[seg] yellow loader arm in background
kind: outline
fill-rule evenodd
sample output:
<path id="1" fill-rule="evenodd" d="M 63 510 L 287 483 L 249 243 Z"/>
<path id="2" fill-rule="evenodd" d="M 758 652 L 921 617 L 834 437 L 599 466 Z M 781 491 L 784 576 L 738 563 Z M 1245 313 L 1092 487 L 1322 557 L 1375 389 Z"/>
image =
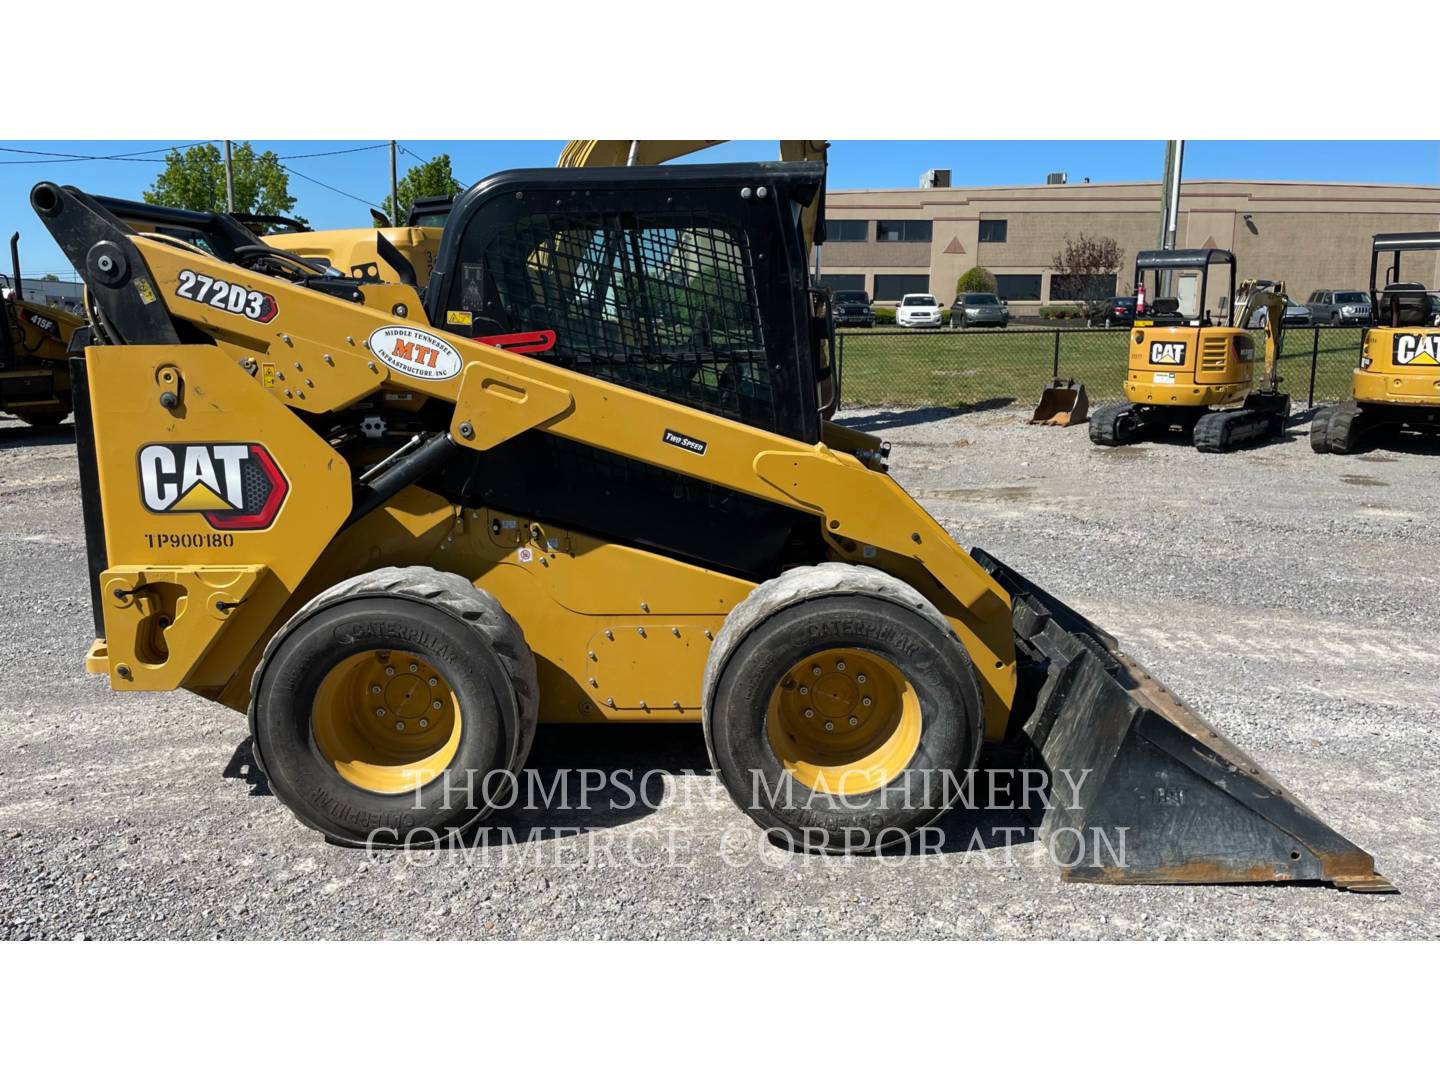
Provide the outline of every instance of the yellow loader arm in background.
<path id="1" fill-rule="evenodd" d="M 657 165 L 721 144 L 728 140 L 572 140 L 566 144 L 556 164 L 561 168 L 582 167 Z M 780 161 L 827 161 L 828 140 L 780 140 Z M 814 202 L 803 211 L 801 223 L 807 257 L 812 245 L 816 221 L 823 207 L 822 199 Z"/>
<path id="2" fill-rule="evenodd" d="M 1261 385 L 1263 389 L 1273 391 L 1279 386 L 1278 363 L 1283 343 L 1284 318 L 1286 287 L 1284 282 L 1275 282 L 1261 286 L 1253 278 L 1242 281 L 1236 291 L 1236 300 L 1240 307 L 1233 325 L 1242 328 L 1248 327 L 1252 315 L 1263 309 L 1266 314 L 1265 328 L 1266 338 L 1264 373 Z"/>

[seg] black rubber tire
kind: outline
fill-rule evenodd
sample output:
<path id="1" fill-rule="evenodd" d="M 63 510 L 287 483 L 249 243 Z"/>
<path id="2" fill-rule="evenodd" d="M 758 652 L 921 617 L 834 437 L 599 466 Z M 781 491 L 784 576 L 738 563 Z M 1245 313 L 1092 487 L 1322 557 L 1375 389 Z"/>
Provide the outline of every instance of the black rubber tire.
<path id="1" fill-rule="evenodd" d="M 1312 419 L 1309 437 L 1310 446 L 1313 452 L 1320 454 L 1328 454 L 1330 450 L 1328 439 L 1328 426 L 1331 413 L 1331 409 L 1321 409 L 1316 412 Z"/>
<path id="2" fill-rule="evenodd" d="M 249 714 L 256 760 L 277 797 L 305 824 L 341 844 L 387 847 L 434 844 L 468 831 L 511 793 L 502 772 L 518 775 L 533 743 L 538 707 L 535 661 L 520 629 L 495 598 L 460 576 L 424 566 L 373 571 L 337 584 L 303 606 L 270 641 L 252 678 Z M 317 749 L 311 728 L 311 707 L 324 676 L 341 660 L 360 651 L 397 648 L 418 655 L 443 676 L 458 699 L 463 723 L 455 757 L 444 772 L 420 790 L 385 795 L 356 787 L 343 779 Z"/>
<path id="3" fill-rule="evenodd" d="M 705 673 L 702 714 L 705 739 L 712 765 L 735 802 L 774 838 L 796 849 L 832 852 L 875 851 L 901 842 L 939 817 L 958 798 L 957 781 L 976 761 L 982 741 L 983 717 L 978 680 L 965 647 L 938 611 L 916 589 L 872 567 L 834 563 L 793 569 L 759 586 L 728 616 L 712 648 Z M 766 715 L 772 692 L 786 672 L 807 655 L 831 647 L 858 647 L 877 653 L 898 668 L 916 690 L 923 720 L 919 744 L 907 767 L 882 789 L 841 797 L 814 790 L 791 776 L 773 751 L 766 733 Z M 953 771 L 952 783 L 941 783 L 944 770 Z"/>

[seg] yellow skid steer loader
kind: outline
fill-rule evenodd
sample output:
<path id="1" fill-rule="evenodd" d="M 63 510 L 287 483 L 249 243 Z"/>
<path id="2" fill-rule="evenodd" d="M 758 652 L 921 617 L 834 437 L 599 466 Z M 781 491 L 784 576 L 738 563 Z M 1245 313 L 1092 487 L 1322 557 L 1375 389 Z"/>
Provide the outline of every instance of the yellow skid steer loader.
<path id="1" fill-rule="evenodd" d="M 984 743 L 1015 747 L 1065 794 L 1032 805 L 1066 878 L 1102 882 L 1316 881 L 1364 891 L 1390 888 L 1368 854 L 1322 823 L 1267 773 L 1172 696 L 1099 629 L 989 554 L 964 550 L 889 476 L 884 443 L 825 419 L 833 404 L 828 321 L 810 286 L 804 213 L 823 197 L 824 164 L 802 162 L 597 168 L 509 171 L 481 181 L 454 202 L 426 285 L 345 281 L 260 241 L 230 246 L 139 232 L 78 189 L 40 183 L 31 203 L 91 290 L 95 340 L 77 368 L 77 430 L 97 637 L 87 663 L 120 690 L 188 690 L 248 714 L 257 758 L 277 796 L 305 823 L 341 843 L 413 843 L 465 832 L 505 799 L 542 722 L 697 722 L 722 784 L 755 822 L 798 849 L 879 850 L 908 839 L 955 803 Z M 1097 831 L 1124 840 L 1080 851 Z"/>

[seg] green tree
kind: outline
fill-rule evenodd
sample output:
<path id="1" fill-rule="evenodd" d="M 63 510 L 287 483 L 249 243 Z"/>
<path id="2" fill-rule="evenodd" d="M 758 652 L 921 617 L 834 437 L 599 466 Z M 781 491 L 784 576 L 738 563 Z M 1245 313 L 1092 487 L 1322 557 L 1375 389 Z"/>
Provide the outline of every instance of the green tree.
<path id="1" fill-rule="evenodd" d="M 152 187 L 142 193 L 147 203 L 200 211 L 224 211 L 226 207 L 226 189 L 223 156 L 220 147 L 212 143 L 204 143 L 182 150 L 174 150 L 166 155 L 164 168 L 156 178 Z M 248 141 L 232 144 L 232 169 L 236 212 L 281 215 L 287 214 L 295 205 L 296 199 L 288 193 L 288 176 L 273 150 L 257 154 Z"/>
<path id="2" fill-rule="evenodd" d="M 964 272 L 957 281 L 957 293 L 978 292 L 994 293 L 997 289 L 997 282 L 993 274 L 985 268 L 977 265 Z"/>
<path id="3" fill-rule="evenodd" d="M 403 224 L 414 201 L 422 197 L 445 196 L 454 197 L 462 191 L 462 186 L 453 176 L 449 154 L 441 154 L 429 161 L 413 167 L 398 182 L 397 187 L 400 206 L 397 213 L 393 207 L 391 197 L 387 194 L 381 203 L 385 214 L 392 223 Z"/>
<path id="4" fill-rule="evenodd" d="M 1116 290 L 1118 273 L 1124 261 L 1124 253 L 1117 241 L 1109 237 L 1093 236 L 1082 233 L 1074 238 L 1066 237 L 1062 248 L 1052 260 L 1051 299 L 1074 301 L 1088 314 L 1095 315 Z"/>
<path id="5" fill-rule="evenodd" d="M 42 276 L 40 280 L 46 282 L 59 282 L 60 278 L 55 273 L 47 273 Z"/>

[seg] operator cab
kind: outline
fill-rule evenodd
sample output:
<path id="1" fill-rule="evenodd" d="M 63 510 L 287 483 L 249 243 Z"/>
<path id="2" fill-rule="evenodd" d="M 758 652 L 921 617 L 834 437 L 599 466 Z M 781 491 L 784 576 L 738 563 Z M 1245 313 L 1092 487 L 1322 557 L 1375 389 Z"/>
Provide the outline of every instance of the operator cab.
<path id="1" fill-rule="evenodd" d="M 514 170 L 488 177 L 461 195 L 450 209 L 425 297 L 426 314 L 434 327 L 504 346 L 505 339 L 543 337 L 549 344 L 529 351 L 542 361 L 809 443 L 819 442 L 822 421 L 834 403 L 827 296 L 819 307 L 810 288 L 801 216 L 823 191 L 825 167 L 818 161 L 762 164 L 690 165 Z"/>
<path id="2" fill-rule="evenodd" d="M 1232 325 L 1226 321 L 1224 298 L 1233 293 L 1237 282 L 1235 257 L 1232 252 L 1221 249 L 1203 248 L 1141 251 L 1137 256 L 1134 274 L 1136 289 L 1144 284 L 1148 295 L 1154 297 L 1143 316 L 1137 313 L 1135 325 L 1210 327 Z M 1228 269 L 1229 277 L 1227 287 L 1218 293 L 1222 300 L 1220 317 L 1213 316 L 1208 304 L 1212 268 L 1219 270 Z M 1228 315 L 1233 320 L 1233 306 Z"/>
<path id="3" fill-rule="evenodd" d="M 1377 234 L 1373 239 L 1370 281 L 1370 292 L 1375 325 L 1394 328 L 1432 326 L 1439 312 L 1425 285 L 1418 282 L 1400 280 L 1402 254 L 1406 252 L 1440 252 L 1440 233 Z M 1390 255 L 1389 264 L 1384 270 L 1383 283 L 1380 279 L 1381 254 Z M 1429 264 L 1434 268 L 1433 256 Z"/>

